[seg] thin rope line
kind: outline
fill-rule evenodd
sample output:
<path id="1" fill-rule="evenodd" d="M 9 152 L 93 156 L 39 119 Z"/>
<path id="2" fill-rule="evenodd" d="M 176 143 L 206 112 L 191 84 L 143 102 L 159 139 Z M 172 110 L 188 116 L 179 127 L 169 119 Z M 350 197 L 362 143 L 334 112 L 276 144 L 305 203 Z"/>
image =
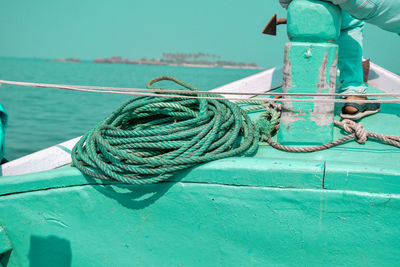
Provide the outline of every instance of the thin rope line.
<path id="1" fill-rule="evenodd" d="M 157 89 L 135 88 L 114 87 L 94 86 L 71 85 L 55 84 L 41 83 L 25 82 L 21 82 L 4 80 L 0 80 L 0 84 L 4 83 L 5 84 L 24 86 L 32 87 L 47 88 L 64 89 L 68 90 L 79 89 L 87 89 L 91 91 L 103 90 L 137 92 L 150 92 L 165 93 L 200 94 L 207 94 L 230 95 L 250 95 L 277 96 L 325 96 L 345 97 L 352 96 L 367 97 L 371 96 L 374 97 L 380 96 L 385 97 L 400 97 L 400 93 L 379 93 L 357 94 L 352 94 L 324 93 L 323 94 L 319 93 L 262 93 L 240 92 L 207 91 L 175 90 L 171 89 L 155 88 Z"/>
<path id="2" fill-rule="evenodd" d="M 84 89 L 84 86 L 78 86 L 58 85 L 22 82 L 13 82 L 0 80 L 0 83 L 10 84 L 24 86 L 47 88 L 61 89 L 66 90 L 100 93 L 122 94 L 126 95 L 147 96 L 162 97 L 173 98 L 196 99 L 223 100 L 228 100 L 239 101 L 248 100 L 256 102 L 309 102 L 332 103 L 400 103 L 400 99 L 388 100 L 373 100 L 369 99 L 363 100 L 330 99 L 290 99 L 282 98 L 278 99 L 266 98 L 255 98 L 221 97 L 199 96 L 174 95 L 172 94 L 145 93 L 137 92 L 125 92 L 105 90 L 100 90 Z M 186 94 L 187 90 L 177 90 L 179 93 Z M 326 97 L 326 94 L 317 94 L 317 97 Z M 169 90 L 162 90 L 162 92 L 172 92 Z M 150 91 L 156 89 L 142 89 Z M 304 94 L 296 94 L 297 97 Z M 270 95 L 279 95 L 277 93 Z M 194 93 L 198 94 L 198 90 Z"/>
<path id="3" fill-rule="evenodd" d="M 353 121 L 348 119 L 344 119 L 343 121 L 334 121 L 335 125 L 340 127 L 344 130 L 350 134 L 340 138 L 329 143 L 317 146 L 290 146 L 282 145 L 278 143 L 273 141 L 271 136 L 267 139 L 267 143 L 273 147 L 277 149 L 286 151 L 291 152 L 302 153 L 306 153 L 319 151 L 331 148 L 342 144 L 350 140 L 355 139 L 358 143 L 363 144 L 367 141 L 369 137 L 377 139 L 387 144 L 400 148 L 400 136 L 383 134 L 368 131 L 363 127 L 362 123 L 357 123 Z"/>

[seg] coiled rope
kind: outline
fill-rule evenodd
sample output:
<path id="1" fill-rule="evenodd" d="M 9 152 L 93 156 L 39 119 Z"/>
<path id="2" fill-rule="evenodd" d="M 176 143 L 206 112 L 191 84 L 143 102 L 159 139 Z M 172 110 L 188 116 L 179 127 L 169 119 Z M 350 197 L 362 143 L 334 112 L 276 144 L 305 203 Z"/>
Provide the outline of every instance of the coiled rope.
<path id="1" fill-rule="evenodd" d="M 253 154 L 258 147 L 259 133 L 258 127 L 252 123 L 247 113 L 236 104 L 224 99 L 192 99 L 150 96 L 142 96 L 130 100 L 125 103 L 83 136 L 72 150 L 72 164 L 85 174 L 96 178 L 119 181 L 131 184 L 150 184 L 166 180 L 178 171 L 189 168 L 197 164 L 229 157 Z M 147 84 L 148 88 L 153 89 L 156 82 L 167 80 L 174 82 L 190 90 L 198 89 L 174 78 L 164 76 L 152 80 Z"/>

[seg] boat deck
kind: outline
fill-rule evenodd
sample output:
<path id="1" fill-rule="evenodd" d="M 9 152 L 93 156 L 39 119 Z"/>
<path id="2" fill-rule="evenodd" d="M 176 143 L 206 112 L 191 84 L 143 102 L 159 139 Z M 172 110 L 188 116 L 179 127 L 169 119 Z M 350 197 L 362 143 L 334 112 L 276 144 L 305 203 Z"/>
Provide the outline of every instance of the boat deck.
<path id="1" fill-rule="evenodd" d="M 400 249 L 398 219 L 400 215 L 400 149 L 370 139 L 363 146 L 354 141 L 323 151 L 312 153 L 292 153 L 280 151 L 262 144 L 254 157 L 229 158 L 204 164 L 182 172 L 166 182 L 152 185 L 137 186 L 99 180 L 84 176 L 76 169 L 68 165 L 54 170 L 0 178 L 0 229 L 3 240 L 0 247 L 5 254 L 0 262 L 7 266 L 73 266 L 128 266 L 133 264 L 139 266 L 272 266 L 323 265 L 356 265 L 374 266 L 383 262 L 390 266 L 398 265 Z M 400 134 L 399 120 L 400 104 L 384 104 L 380 113 L 362 120 L 366 130 L 389 134 Z M 335 127 L 335 139 L 346 134 Z"/>
<path id="2" fill-rule="evenodd" d="M 261 144 L 257 153 L 251 157 L 239 157 L 229 158 L 203 164 L 182 172 L 172 177 L 170 181 L 177 181 L 199 183 L 210 183 L 230 185 L 259 186 L 266 187 L 347 190 L 380 193 L 400 193 L 400 149 L 383 143 L 374 139 L 370 139 L 364 144 L 359 144 L 354 140 L 330 149 L 311 153 L 297 153 L 281 151 L 273 148 L 266 144 Z M 400 135 L 400 127 L 398 123 L 400 115 L 400 104 L 383 104 L 380 113 L 364 118 L 360 121 L 368 131 L 386 134 Z M 35 180 L 48 176 L 44 172 L 42 176 L 37 174 L 19 176 L 3 177 L 0 182 L 0 192 L 5 190 L 10 193 L 6 180 L 15 185 L 17 191 L 22 190 L 24 183 L 28 182 L 31 175 Z M 79 171 L 68 165 L 49 174 L 61 177 L 64 172 L 80 176 Z M 338 127 L 334 127 L 334 140 L 348 134 Z M 336 104 L 335 120 L 340 120 L 339 114 L 342 104 Z M 260 115 L 253 112 L 252 117 L 256 118 Z M 87 178 L 83 178 L 75 181 L 85 182 Z M 70 181 L 58 181 L 67 185 Z M 35 187 L 41 184 L 32 181 Z M 56 181 L 46 181 L 44 187 L 48 182 L 52 183 Z M 380 92 L 375 90 L 370 92 Z"/>

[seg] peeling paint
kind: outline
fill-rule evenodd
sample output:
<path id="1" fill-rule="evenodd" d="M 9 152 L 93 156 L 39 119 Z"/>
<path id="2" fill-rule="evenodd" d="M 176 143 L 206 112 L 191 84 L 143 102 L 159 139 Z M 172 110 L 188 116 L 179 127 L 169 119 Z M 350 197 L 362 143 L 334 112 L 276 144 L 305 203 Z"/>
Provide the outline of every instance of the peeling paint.
<path id="1" fill-rule="evenodd" d="M 282 92 L 289 93 L 291 88 L 294 87 L 292 80 L 292 66 L 290 58 L 290 52 L 292 45 L 290 42 L 286 44 L 284 54 L 283 78 L 282 88 Z M 301 111 L 295 112 L 292 102 L 283 102 L 282 105 L 282 111 L 281 122 L 284 125 L 288 126 L 292 123 L 298 121 L 305 121 L 305 112 Z M 290 99 L 290 96 L 283 97 Z"/>
<path id="2" fill-rule="evenodd" d="M 338 51 L 337 49 L 335 58 L 331 65 L 331 67 L 329 71 L 329 93 L 335 93 L 336 89 L 337 76 L 338 72 Z M 334 104 L 333 105 L 334 107 Z"/>
<path id="3" fill-rule="evenodd" d="M 326 76 L 328 72 L 327 70 L 328 60 L 328 55 L 325 51 L 322 62 L 319 68 L 318 82 L 316 85 L 317 89 L 317 93 L 323 93 L 328 88 L 328 92 L 332 92 L 333 87 L 333 93 L 336 83 L 337 56 L 337 51 L 335 58 L 332 63 L 329 69 L 329 84 L 327 84 L 327 78 Z M 334 103 L 322 103 L 314 102 L 313 110 L 309 110 L 310 116 L 310 120 L 316 123 L 317 126 L 328 126 L 333 123 L 333 119 Z M 333 98 L 328 96 L 323 96 L 319 97 L 315 97 L 315 99 L 328 99 Z"/>
<path id="4" fill-rule="evenodd" d="M 334 89 L 336 82 L 335 83 L 337 64 L 337 51 L 338 47 L 336 44 L 303 42 L 293 42 L 286 44 L 285 48 L 284 67 L 283 66 L 284 80 L 282 90 L 285 93 L 314 93 L 325 94 Z M 301 103 L 294 102 L 290 103 L 282 103 L 281 127 L 278 133 L 278 142 L 282 144 L 295 144 L 299 143 L 316 144 L 323 144 L 332 141 L 333 135 L 333 119 L 334 105 L 325 103 Z M 285 99 L 296 99 L 300 98 L 309 99 L 314 99 L 310 96 L 304 96 L 302 97 L 292 96 Z M 328 99 L 333 98 L 325 95 L 315 97 L 315 99 Z"/>
<path id="5" fill-rule="evenodd" d="M 285 47 L 284 56 L 283 76 L 282 88 L 283 92 L 288 92 L 292 86 L 292 82 L 291 75 L 292 77 L 291 70 L 291 62 L 289 56 L 290 58 L 291 43 L 287 43 Z"/>
<path id="6" fill-rule="evenodd" d="M 319 73 L 318 78 L 319 80 L 316 86 L 318 87 L 317 93 L 321 93 L 327 86 L 326 81 L 326 74 L 328 59 L 328 55 L 326 51 L 324 54 L 324 56 L 322 62 L 319 68 Z"/>
<path id="7" fill-rule="evenodd" d="M 58 219 L 54 218 L 45 218 L 45 221 L 50 222 L 62 227 L 63 228 L 69 228 L 69 225 Z"/>
<path id="8" fill-rule="evenodd" d="M 312 48 L 310 45 L 310 49 L 309 47 L 304 54 L 305 58 L 309 58 L 312 57 Z"/>

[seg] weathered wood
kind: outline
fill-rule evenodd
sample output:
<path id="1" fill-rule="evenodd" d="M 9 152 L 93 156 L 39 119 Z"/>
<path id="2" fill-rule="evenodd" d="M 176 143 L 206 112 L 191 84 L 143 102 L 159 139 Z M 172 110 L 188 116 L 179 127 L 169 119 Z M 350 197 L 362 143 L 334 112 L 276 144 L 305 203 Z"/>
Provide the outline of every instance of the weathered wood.
<path id="1" fill-rule="evenodd" d="M 289 38 L 292 42 L 286 44 L 285 49 L 282 92 L 287 93 L 334 93 L 336 89 L 336 84 L 338 49 L 338 45 L 332 43 L 339 37 L 341 14 L 339 8 L 329 3 L 311 0 L 295 0 L 289 5 L 288 14 L 288 24 L 287 29 Z M 333 123 L 334 103 L 313 103 L 283 102 L 278 141 L 284 145 L 320 145 L 333 141 Z M 283 97 L 287 98 L 314 98 L 312 97 Z M 332 98 L 333 97 L 313 97 L 317 99 Z"/>

